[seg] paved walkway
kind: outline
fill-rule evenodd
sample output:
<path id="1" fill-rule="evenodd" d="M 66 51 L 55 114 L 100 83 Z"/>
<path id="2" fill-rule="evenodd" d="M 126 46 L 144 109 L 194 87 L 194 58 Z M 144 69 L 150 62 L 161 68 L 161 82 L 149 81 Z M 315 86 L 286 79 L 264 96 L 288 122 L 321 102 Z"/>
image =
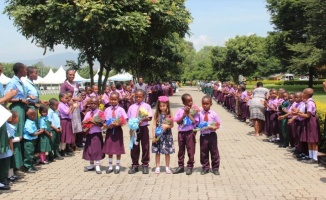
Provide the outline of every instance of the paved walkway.
<path id="1" fill-rule="evenodd" d="M 12 190 L 0 195 L 0 199 L 130 199 L 260 199 L 326 199 L 326 169 L 314 165 L 310 165 L 297 162 L 288 152 L 274 145 L 263 141 L 264 137 L 255 138 L 248 134 L 252 132 L 252 128 L 235 120 L 231 114 L 227 112 L 220 106 L 214 103 L 212 107 L 222 119 L 222 126 L 218 132 L 221 161 L 220 176 L 216 176 L 211 173 L 204 175 L 200 175 L 199 146 L 197 142 L 195 160 L 195 172 L 190 177 L 185 174 L 169 175 L 162 173 L 158 175 L 154 174 L 154 155 L 152 154 L 150 163 L 151 171 L 149 175 L 139 173 L 129 176 L 127 172 L 131 162 L 129 150 L 122 158 L 121 164 L 123 168 L 119 175 L 107 174 L 98 175 L 94 173 L 84 173 L 83 168 L 89 164 L 81 159 L 81 152 L 77 152 L 73 158 L 66 158 L 62 161 L 57 161 L 49 165 L 42 165 L 40 171 L 35 174 L 27 174 L 17 183 L 12 186 Z M 202 93 L 196 91 L 195 87 L 183 87 L 178 94 L 170 97 L 174 114 L 176 109 L 182 106 L 180 95 L 186 92 L 191 94 L 196 105 L 201 105 Z M 177 167 L 177 154 L 172 154 L 171 159 L 171 167 Z M 176 136 L 177 132 L 175 127 L 173 131 L 176 150 L 178 150 Z M 108 163 L 107 158 L 102 161 L 103 171 Z M 130 138 L 125 134 L 125 142 L 126 150 Z M 162 167 L 165 164 L 162 158 Z M 124 127 L 125 133 L 128 127 Z"/>

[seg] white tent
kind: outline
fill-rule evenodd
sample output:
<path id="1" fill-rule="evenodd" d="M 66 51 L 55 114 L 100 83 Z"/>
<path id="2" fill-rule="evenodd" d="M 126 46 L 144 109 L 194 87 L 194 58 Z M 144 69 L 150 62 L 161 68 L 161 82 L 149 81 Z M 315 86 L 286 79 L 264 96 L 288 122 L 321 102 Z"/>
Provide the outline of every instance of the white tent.
<path id="1" fill-rule="evenodd" d="M 56 73 L 55 72 L 54 77 L 51 78 L 51 82 L 49 83 L 54 84 L 60 84 L 64 83 L 64 82 L 66 79 L 66 72 L 61 65 L 60 67 Z"/>
<path id="2" fill-rule="evenodd" d="M 47 75 L 43 78 L 41 83 L 46 84 L 51 84 L 55 74 L 54 73 L 52 69 L 51 68 Z"/>
<path id="3" fill-rule="evenodd" d="M 0 77 L 0 82 L 5 85 L 12 79 L 10 78 L 9 78 L 2 73 Z"/>
<path id="4" fill-rule="evenodd" d="M 79 71 L 76 71 L 75 76 L 75 77 L 74 81 L 79 82 L 86 82 L 90 80 L 91 79 L 86 79 L 80 76 L 78 72 Z"/>
<path id="5" fill-rule="evenodd" d="M 133 76 L 127 72 L 123 73 L 120 73 L 108 78 L 109 81 L 128 81 L 133 79 Z"/>

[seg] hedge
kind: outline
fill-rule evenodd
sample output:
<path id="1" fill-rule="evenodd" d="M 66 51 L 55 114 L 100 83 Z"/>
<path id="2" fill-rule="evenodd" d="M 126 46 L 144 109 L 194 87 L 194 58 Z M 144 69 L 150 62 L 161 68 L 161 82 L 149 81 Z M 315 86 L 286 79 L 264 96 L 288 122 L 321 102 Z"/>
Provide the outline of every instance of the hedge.
<path id="1" fill-rule="evenodd" d="M 319 149 L 317 149 L 321 152 L 326 153 L 326 139 L 324 130 L 325 126 L 325 121 L 326 105 L 325 103 L 317 102 L 316 103 L 316 108 L 317 110 L 316 115 L 317 115 L 320 127 L 321 135 L 321 139 L 319 145 Z"/>
<path id="2" fill-rule="evenodd" d="M 276 85 L 308 85 L 309 83 L 309 81 L 278 81 L 280 82 Z M 316 81 L 313 81 L 313 85 L 322 85 L 324 81 L 325 80 L 320 80 Z"/>

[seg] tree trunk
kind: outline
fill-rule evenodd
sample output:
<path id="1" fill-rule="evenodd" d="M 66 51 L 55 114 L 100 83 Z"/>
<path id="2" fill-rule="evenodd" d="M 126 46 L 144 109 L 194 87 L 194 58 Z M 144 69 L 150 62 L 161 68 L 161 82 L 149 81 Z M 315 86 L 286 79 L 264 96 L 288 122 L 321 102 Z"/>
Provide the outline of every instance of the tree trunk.
<path id="1" fill-rule="evenodd" d="M 104 63 L 100 61 L 99 60 L 100 64 L 100 69 L 98 75 L 99 76 L 98 79 L 98 87 L 99 91 L 103 91 L 101 90 L 102 86 L 101 88 L 102 84 L 102 77 L 105 63 Z"/>
<path id="2" fill-rule="evenodd" d="M 309 67 L 309 81 L 308 86 L 309 88 L 313 88 L 313 76 L 314 68 L 313 67 Z"/>
<path id="3" fill-rule="evenodd" d="M 104 93 L 104 92 L 106 85 L 109 75 L 109 74 L 111 70 L 110 71 L 111 67 L 110 69 L 106 69 L 106 72 L 104 80 L 104 84 L 102 85 L 101 94 Z"/>
<path id="4" fill-rule="evenodd" d="M 94 75 L 93 66 L 94 66 L 92 58 L 88 56 L 87 59 L 88 65 L 89 63 L 90 76 L 91 82 L 91 86 L 94 85 Z"/>

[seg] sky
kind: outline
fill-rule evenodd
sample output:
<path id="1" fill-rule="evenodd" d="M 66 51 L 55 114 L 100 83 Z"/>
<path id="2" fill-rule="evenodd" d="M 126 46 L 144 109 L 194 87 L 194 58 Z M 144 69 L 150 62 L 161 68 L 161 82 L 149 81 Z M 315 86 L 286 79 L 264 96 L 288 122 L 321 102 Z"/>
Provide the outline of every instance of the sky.
<path id="1" fill-rule="evenodd" d="M 227 40 L 238 35 L 247 35 L 256 34 L 263 37 L 267 36 L 267 32 L 274 30 L 270 22 L 270 16 L 266 9 L 266 0 L 188 0 L 185 5 L 190 11 L 194 20 L 190 25 L 191 36 L 185 38 L 192 42 L 197 51 L 198 51 L 205 46 L 223 46 Z M 43 49 L 38 47 L 19 33 L 14 25 L 12 20 L 9 19 L 7 15 L 1 14 L 5 6 L 4 1 L 0 1 L 0 62 L 10 62 L 22 60 L 42 59 L 44 51 Z M 72 51 L 71 49 L 66 49 L 61 45 L 55 47 L 54 52 L 47 52 L 45 56 Z"/>

